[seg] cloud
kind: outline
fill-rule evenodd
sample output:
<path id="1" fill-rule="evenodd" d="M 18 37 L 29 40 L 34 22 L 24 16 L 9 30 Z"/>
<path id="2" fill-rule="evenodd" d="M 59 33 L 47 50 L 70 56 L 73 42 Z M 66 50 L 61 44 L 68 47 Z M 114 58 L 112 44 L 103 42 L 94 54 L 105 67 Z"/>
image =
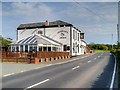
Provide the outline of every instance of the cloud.
<path id="1" fill-rule="evenodd" d="M 3 4 L 3 15 L 14 17 L 15 17 L 25 22 L 31 22 L 29 21 L 34 22 L 40 20 L 42 20 L 51 19 L 49 20 L 54 19 L 58 16 L 55 16 L 52 10 L 52 8 L 51 8 L 45 4 L 43 3 L 32 2 L 28 3 L 19 2 L 17 3 L 11 3 L 9 8 L 12 10 L 10 10 L 6 9 L 7 5 L 6 7 L 7 4 Z"/>
<path id="2" fill-rule="evenodd" d="M 77 27 L 83 32 L 84 32 L 86 37 L 85 40 L 88 42 L 105 42 L 104 40 L 106 39 L 106 42 L 110 40 L 112 32 L 115 36 L 116 35 L 116 31 L 117 17 L 117 3 L 100 3 L 96 2 L 88 3 L 80 2 L 80 5 L 76 4 L 75 2 L 63 3 L 51 3 L 27 2 L 17 2 L 19 3 L 14 2 L 12 3 L 3 3 L 3 26 L 4 32 L 7 32 L 8 30 L 12 30 L 16 33 L 16 29 L 19 24 L 23 23 L 40 22 L 47 19 L 50 21 L 53 21 L 57 19 L 60 19 L 65 21 L 71 23 Z M 6 35 L 6 36 L 10 33 L 5 33 Z M 16 35 L 14 32 L 14 36 Z M 10 35 L 13 36 L 13 34 Z M 5 27 L 8 26 L 10 27 Z M 11 22 L 8 22 L 9 21 Z"/>
<path id="3" fill-rule="evenodd" d="M 73 1 L 82 2 L 118 2 L 120 0 L 2 0 L 2 2 L 75 2 Z"/>

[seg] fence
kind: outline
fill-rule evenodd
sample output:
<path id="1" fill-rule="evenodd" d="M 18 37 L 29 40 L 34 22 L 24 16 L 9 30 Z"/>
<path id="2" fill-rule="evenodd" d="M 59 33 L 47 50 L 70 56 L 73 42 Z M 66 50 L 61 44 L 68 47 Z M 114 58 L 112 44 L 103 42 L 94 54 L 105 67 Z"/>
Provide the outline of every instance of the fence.
<path id="1" fill-rule="evenodd" d="M 5 52 L 0 52 L 0 53 L 2 57 L 2 62 L 29 62 L 27 63 L 32 62 L 33 64 L 35 56 L 37 59 L 38 57 L 39 62 L 41 62 L 51 60 L 56 60 L 60 59 L 69 58 L 69 52 L 51 52 L 43 51 L 45 52 L 38 51 L 40 52 L 35 52 L 34 54 L 29 52 L 7 52 L 3 51 Z"/>

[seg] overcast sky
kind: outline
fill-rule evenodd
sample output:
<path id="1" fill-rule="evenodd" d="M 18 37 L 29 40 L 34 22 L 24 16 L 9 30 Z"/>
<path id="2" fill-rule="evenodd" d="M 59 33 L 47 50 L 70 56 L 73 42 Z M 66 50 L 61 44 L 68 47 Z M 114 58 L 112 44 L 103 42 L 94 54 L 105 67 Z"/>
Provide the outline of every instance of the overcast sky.
<path id="1" fill-rule="evenodd" d="M 93 42 L 95 43 L 116 43 L 117 41 L 117 32 L 116 28 L 118 21 L 118 7 L 117 2 L 107 2 L 109 0 L 105 0 L 106 2 L 81 2 L 77 3 L 73 0 L 74 2 L 32 2 L 2 2 L 2 35 L 7 38 L 11 38 L 16 39 L 16 30 L 18 26 L 22 23 L 26 23 L 41 22 L 45 21 L 47 19 L 48 21 L 61 20 L 65 21 L 72 24 L 78 28 L 83 32 L 85 33 L 85 41 L 88 43 Z M 113 42 L 112 41 L 112 33 L 113 35 Z M 96 0 L 92 0 L 94 1 Z M 112 1 L 114 0 L 110 0 Z"/>

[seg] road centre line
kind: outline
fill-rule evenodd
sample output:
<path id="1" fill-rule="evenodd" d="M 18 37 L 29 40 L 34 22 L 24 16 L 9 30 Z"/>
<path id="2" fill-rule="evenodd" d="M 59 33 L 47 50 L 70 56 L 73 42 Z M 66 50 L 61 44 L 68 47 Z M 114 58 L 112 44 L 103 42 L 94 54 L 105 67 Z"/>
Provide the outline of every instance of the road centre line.
<path id="1" fill-rule="evenodd" d="M 16 73 L 9 73 L 11 74 L 2 75 L 5 77 L 15 74 Z"/>
<path id="2" fill-rule="evenodd" d="M 40 82 L 30 86 L 23 90 L 26 90 L 34 87 L 44 83 L 50 80 L 51 79 L 47 79 L 45 80 L 44 80 Z"/>
<path id="3" fill-rule="evenodd" d="M 23 71 L 19 71 L 21 72 L 25 72 L 25 70 L 21 70 Z"/>
<path id="4" fill-rule="evenodd" d="M 99 55 L 98 58 L 100 57 Z"/>
<path id="5" fill-rule="evenodd" d="M 86 62 L 88 63 L 92 62 L 90 61 L 90 60 Z"/>
<path id="6" fill-rule="evenodd" d="M 71 69 L 74 70 L 80 67 L 81 66 L 77 66 L 73 68 Z"/>

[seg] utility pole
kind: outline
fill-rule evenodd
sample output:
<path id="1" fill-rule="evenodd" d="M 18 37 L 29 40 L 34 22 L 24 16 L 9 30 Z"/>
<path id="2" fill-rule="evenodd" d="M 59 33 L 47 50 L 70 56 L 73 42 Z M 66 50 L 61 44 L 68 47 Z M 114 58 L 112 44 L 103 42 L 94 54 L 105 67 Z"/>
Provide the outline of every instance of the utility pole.
<path id="1" fill-rule="evenodd" d="M 118 22 L 117 27 L 118 39 L 118 49 L 120 46 L 120 29 L 119 31 L 120 23 L 120 0 L 118 3 Z"/>
<path id="2" fill-rule="evenodd" d="M 117 24 L 117 28 L 118 40 L 118 48 L 119 46 L 120 41 L 119 38 L 120 40 L 119 32 L 120 34 L 119 29 L 119 24 Z"/>
<path id="3" fill-rule="evenodd" d="M 112 51 L 113 49 L 113 33 L 112 35 Z"/>

